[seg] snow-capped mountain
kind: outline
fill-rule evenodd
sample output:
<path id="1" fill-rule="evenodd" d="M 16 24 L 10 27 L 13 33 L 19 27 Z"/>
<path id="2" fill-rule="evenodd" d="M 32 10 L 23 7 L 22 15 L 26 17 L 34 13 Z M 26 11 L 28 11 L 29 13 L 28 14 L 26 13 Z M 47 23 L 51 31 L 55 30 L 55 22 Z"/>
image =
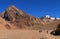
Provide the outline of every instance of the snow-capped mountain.
<path id="1" fill-rule="evenodd" d="M 41 17 L 41 19 L 48 19 L 55 20 L 59 20 L 60 18 L 55 17 L 48 15 L 44 15 L 46 16 Z"/>

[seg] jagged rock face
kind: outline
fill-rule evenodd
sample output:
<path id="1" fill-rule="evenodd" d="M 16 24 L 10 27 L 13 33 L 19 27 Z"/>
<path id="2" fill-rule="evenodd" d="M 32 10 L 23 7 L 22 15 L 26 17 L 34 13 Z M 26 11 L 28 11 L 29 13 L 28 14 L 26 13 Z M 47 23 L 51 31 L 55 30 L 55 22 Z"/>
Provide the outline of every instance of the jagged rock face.
<path id="1" fill-rule="evenodd" d="M 13 21 L 13 20 L 21 18 L 19 17 L 23 15 L 21 14 L 24 12 L 20 11 L 13 6 L 12 6 L 10 7 L 4 12 L 3 17 L 4 18 L 9 21 Z"/>
<path id="2" fill-rule="evenodd" d="M 13 20 L 11 16 L 9 15 L 7 11 L 5 11 L 3 18 L 5 18 L 5 20 L 10 21 L 12 21 Z"/>

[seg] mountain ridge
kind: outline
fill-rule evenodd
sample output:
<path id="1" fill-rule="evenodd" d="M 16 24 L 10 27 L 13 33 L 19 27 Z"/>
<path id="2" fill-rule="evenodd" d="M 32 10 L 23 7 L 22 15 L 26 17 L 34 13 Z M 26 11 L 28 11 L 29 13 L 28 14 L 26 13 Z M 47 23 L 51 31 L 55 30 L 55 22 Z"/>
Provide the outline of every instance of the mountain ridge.
<path id="1" fill-rule="evenodd" d="M 11 25 L 6 26 L 10 29 L 40 29 L 46 27 L 44 28 L 50 28 L 51 26 L 52 30 L 54 28 L 57 28 L 53 26 L 56 26 L 58 25 L 60 21 L 59 22 L 60 18 L 59 20 L 53 20 L 44 18 L 43 20 L 39 18 L 37 18 L 33 16 L 27 14 L 23 11 L 16 8 L 16 7 L 12 5 L 9 7 L 1 14 L 0 15 L 1 18 L 8 22 L 7 25 L 9 23 Z M 53 27 L 52 29 L 52 25 Z M 55 24 L 55 23 L 56 23 L 57 24 Z M 11 28 L 11 26 L 12 26 L 12 27 Z M 54 24 L 54 25 L 53 25 L 53 24 Z M 49 27 L 48 27 L 48 26 L 49 26 Z"/>

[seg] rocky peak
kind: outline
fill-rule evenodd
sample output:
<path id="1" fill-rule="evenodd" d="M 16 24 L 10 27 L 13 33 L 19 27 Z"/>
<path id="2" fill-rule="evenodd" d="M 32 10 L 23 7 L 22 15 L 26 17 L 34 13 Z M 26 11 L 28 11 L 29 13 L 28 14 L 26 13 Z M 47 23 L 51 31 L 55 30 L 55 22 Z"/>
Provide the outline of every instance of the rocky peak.
<path id="1" fill-rule="evenodd" d="M 14 5 L 13 5 L 10 6 L 10 8 L 9 6 L 7 10 L 13 10 L 11 9 L 18 10 Z"/>
<path id="2" fill-rule="evenodd" d="M 12 6 L 8 7 L 9 8 L 5 10 L 3 14 L 3 18 L 4 18 L 9 21 L 14 20 L 18 18 L 24 14 L 24 12 L 23 11 L 16 8 L 15 6 L 11 5 Z"/>

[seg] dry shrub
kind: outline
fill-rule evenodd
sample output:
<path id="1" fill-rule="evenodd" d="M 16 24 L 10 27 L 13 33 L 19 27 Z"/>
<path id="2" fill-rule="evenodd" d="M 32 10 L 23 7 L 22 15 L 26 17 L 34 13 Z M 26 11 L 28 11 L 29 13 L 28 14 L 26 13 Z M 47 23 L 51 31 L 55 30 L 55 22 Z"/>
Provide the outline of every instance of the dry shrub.
<path id="1" fill-rule="evenodd" d="M 41 30 L 39 30 L 39 33 L 43 31 Z"/>

